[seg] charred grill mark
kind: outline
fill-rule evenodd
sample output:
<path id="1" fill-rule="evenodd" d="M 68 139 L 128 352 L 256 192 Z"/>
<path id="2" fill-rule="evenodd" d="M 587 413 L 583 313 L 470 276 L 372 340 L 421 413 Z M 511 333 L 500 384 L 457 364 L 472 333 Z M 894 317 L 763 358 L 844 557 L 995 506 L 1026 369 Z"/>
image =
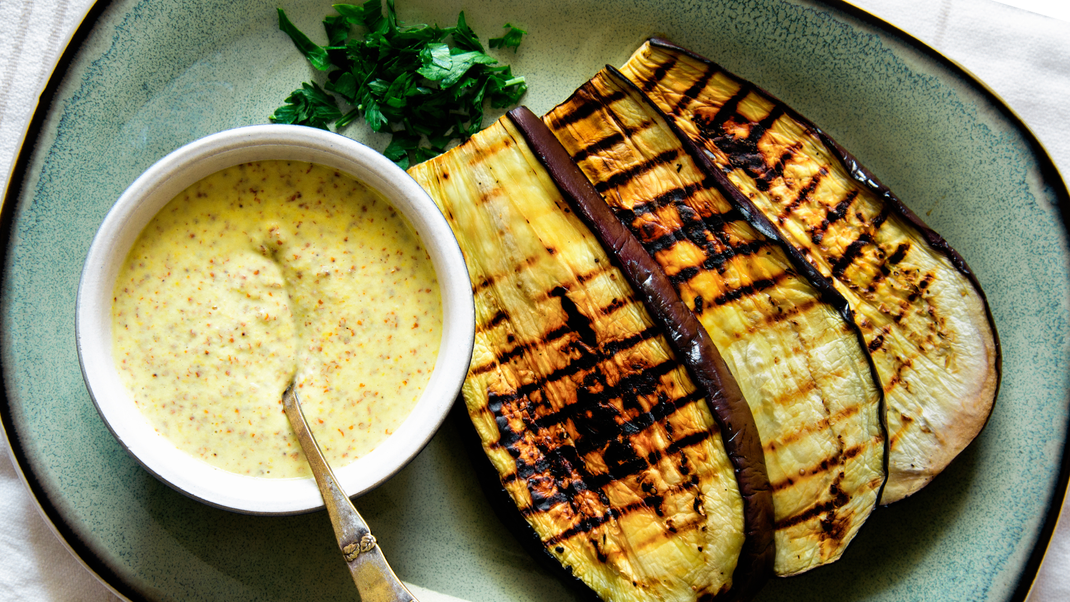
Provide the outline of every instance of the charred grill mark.
<path id="1" fill-rule="evenodd" d="M 900 428 L 893 434 L 889 438 L 889 444 L 890 448 L 896 447 L 900 439 L 913 428 L 921 428 L 914 425 L 915 417 L 902 413 L 900 413 Z M 910 465 L 914 468 L 914 463 Z"/>
<path id="2" fill-rule="evenodd" d="M 493 278 L 487 277 L 481 280 L 473 285 L 473 293 L 477 294 L 483 290 L 490 287 L 493 283 Z"/>
<path id="3" fill-rule="evenodd" d="M 703 269 L 720 271 L 727 262 L 733 258 L 754 255 L 759 253 L 773 243 L 766 239 L 762 239 L 729 248 L 724 253 L 708 256 L 702 265 Z M 783 273 L 774 277 L 779 278 Z"/>
<path id="4" fill-rule="evenodd" d="M 904 259 L 910 248 L 910 243 L 900 243 L 893 253 L 887 258 L 887 263 L 893 265 L 897 264 Z"/>
<path id="5" fill-rule="evenodd" d="M 591 156 L 603 153 L 629 140 L 636 138 L 646 130 L 656 125 L 651 121 L 646 121 L 632 126 L 619 122 L 615 122 L 616 131 L 600 139 L 592 141 L 571 154 L 574 162 L 579 163 Z M 592 100 L 584 104 L 584 107 L 601 103 L 608 107 L 616 100 L 620 100 L 616 94 L 601 96 L 597 90 L 590 90 Z M 591 126 L 590 131 L 599 131 L 599 128 Z"/>
<path id="6" fill-rule="evenodd" d="M 873 220 L 870 225 L 874 232 L 881 228 L 892 212 L 892 207 L 888 204 L 884 204 L 878 214 Z"/>
<path id="7" fill-rule="evenodd" d="M 726 292 L 713 300 L 714 305 L 725 305 L 741 298 L 755 294 L 759 292 L 775 286 L 778 282 L 786 277 L 786 273 L 782 272 L 774 277 L 756 280 L 749 284 Z"/>
<path id="8" fill-rule="evenodd" d="M 644 225 L 635 221 L 625 222 L 640 241 L 648 253 L 653 256 L 662 251 L 669 250 L 679 242 L 686 241 L 690 242 L 703 251 L 706 259 L 700 264 L 703 269 L 721 271 L 725 263 L 737 256 L 749 256 L 762 250 L 769 242 L 763 239 L 733 245 L 731 240 L 724 232 L 725 226 L 733 219 L 742 219 L 741 214 L 734 210 L 723 214 L 714 214 L 707 217 L 700 216 L 687 205 L 679 204 L 677 212 L 681 223 L 680 227 L 658 237 L 651 237 L 651 233 L 644 231 Z"/>
<path id="9" fill-rule="evenodd" d="M 709 64 L 706 64 L 702 75 L 696 79 L 692 85 L 684 92 L 682 97 L 675 107 L 674 106 L 670 112 L 674 114 L 678 114 L 683 111 L 687 104 L 692 100 L 696 99 L 699 94 L 704 90 L 711 79 L 719 71 Z M 646 93 L 650 90 L 644 90 Z"/>
<path id="10" fill-rule="evenodd" d="M 757 145 L 763 136 L 784 113 L 784 107 L 778 104 L 763 118 L 752 126 L 748 136 L 750 142 Z"/>
<path id="11" fill-rule="evenodd" d="M 675 58 L 669 58 L 657 66 L 652 75 L 649 81 L 645 82 L 642 89 L 644 93 L 650 93 L 671 69 L 675 66 L 677 62 Z"/>
<path id="12" fill-rule="evenodd" d="M 903 379 L 904 372 L 913 368 L 914 362 L 914 358 L 909 357 L 905 358 L 900 357 L 896 357 L 897 363 L 895 372 L 884 385 L 884 390 L 886 395 L 895 388 L 901 385 L 906 387 L 906 383 Z"/>
<path id="13" fill-rule="evenodd" d="M 597 267 L 588 272 L 574 276 L 577 283 L 582 284 L 602 275 L 612 268 L 611 264 L 602 264 L 596 260 Z M 478 294 L 494 286 L 499 279 L 508 277 L 508 274 L 495 274 L 483 278 L 478 284 L 473 287 L 473 294 Z M 477 331 L 482 332 L 492 329 L 500 324 L 507 316 L 500 310 L 485 323 L 477 326 Z M 544 297 L 530 300 L 534 304 L 542 303 L 552 295 L 548 294 Z M 524 267 L 530 267 L 538 260 L 532 257 L 529 261 L 525 262 Z M 607 313 L 607 310 L 602 310 L 602 313 Z"/>
<path id="14" fill-rule="evenodd" d="M 592 143 L 577 151 L 572 155 L 575 162 L 579 163 L 586 159 L 593 154 L 598 154 L 613 148 L 626 140 L 625 135 L 619 131 L 612 134 Z"/>
<path id="15" fill-rule="evenodd" d="M 572 376 L 581 371 L 589 369 L 611 357 L 644 341 L 664 335 L 658 326 L 651 326 L 644 330 L 618 341 L 611 341 L 603 344 L 601 353 L 584 353 L 564 366 L 556 369 L 548 375 L 544 375 L 508 394 L 500 394 L 514 401 L 544 387 L 549 383 Z M 563 326 L 552 330 L 543 337 L 542 342 L 517 344 L 525 350 L 544 345 L 546 341 L 555 340 L 571 332 L 567 327 Z M 496 360 L 485 365 L 472 368 L 469 375 L 481 374 L 491 370 L 502 363 Z M 501 354 L 513 357 L 519 355 L 514 348 Z"/>
<path id="16" fill-rule="evenodd" d="M 871 354 L 879 350 L 883 345 L 885 341 L 885 334 L 882 332 L 876 336 L 867 343 L 867 348 Z"/>
<path id="17" fill-rule="evenodd" d="M 778 520 L 775 525 L 777 530 L 793 526 L 813 519 L 823 514 L 830 512 L 843 505 L 850 499 L 838 486 L 843 474 L 839 474 L 830 488 L 832 498 L 816 504 L 797 514 Z M 842 465 L 865 450 L 864 444 L 845 449 L 837 457 L 823 459 L 820 463 L 808 470 L 804 470 L 798 477 L 788 478 L 778 483 L 773 483 L 774 490 L 780 490 L 793 485 L 796 481 L 825 472 L 832 468 Z"/>
<path id="18" fill-rule="evenodd" d="M 806 201 L 820 183 L 823 176 L 827 175 L 828 172 L 823 166 L 798 193 L 795 198 L 787 205 L 783 209 L 777 217 L 778 223 L 783 224 L 791 215 L 794 211 Z"/>
<path id="19" fill-rule="evenodd" d="M 465 166 L 474 177 L 478 198 L 473 199 L 473 203 L 477 206 L 485 204 L 488 200 L 487 192 L 493 190 L 494 176 L 479 168 L 485 166 L 493 164 L 493 158 L 502 153 L 510 150 L 517 142 L 510 137 L 506 136 L 494 142 L 480 146 L 473 145 L 472 148 L 474 152 L 459 156 L 466 158 L 467 162 Z M 485 178 L 490 177 L 490 182 Z M 449 180 L 448 176 L 444 180 Z"/>
<path id="20" fill-rule="evenodd" d="M 797 153 L 802 149 L 802 142 L 797 142 L 786 148 L 778 158 L 773 167 L 774 171 L 782 176 L 785 165 L 794 158 Z"/>
<path id="21" fill-rule="evenodd" d="M 493 329 L 508 319 L 507 315 L 503 310 L 499 309 L 490 320 L 487 321 L 482 327 L 482 329 L 487 330 Z"/>
<path id="22" fill-rule="evenodd" d="M 862 234 L 849 244 L 842 256 L 837 259 L 832 265 L 832 275 L 838 279 L 843 279 L 846 270 L 861 254 L 864 247 L 873 243 L 872 236 L 867 232 Z"/>
<path id="23" fill-rule="evenodd" d="M 852 521 L 850 516 L 842 516 L 834 511 L 826 513 L 820 522 L 821 527 L 827 541 L 840 541 L 847 535 Z M 838 509 L 846 505 L 850 500 L 849 495 L 842 489 L 841 484 L 843 476 L 842 472 L 830 486 L 829 491 L 834 509 Z"/>
<path id="24" fill-rule="evenodd" d="M 743 215 L 736 207 L 728 207 L 725 212 L 703 215 L 691 208 L 686 201 L 702 191 L 713 189 L 714 183 L 708 178 L 700 182 L 691 183 L 661 193 L 646 201 L 637 203 L 630 208 L 625 207 L 611 195 L 607 199 L 616 216 L 632 230 L 640 240 L 649 241 L 651 235 L 637 230 L 634 225 L 639 217 L 650 214 L 670 205 L 676 205 L 678 213 L 682 211 L 688 215 L 681 215 L 681 219 L 694 223 L 698 222 L 699 217 L 712 232 L 721 232 L 727 224 L 739 221 L 746 221 Z M 696 241 L 704 237 L 688 237 Z"/>
<path id="25" fill-rule="evenodd" d="M 773 450 L 784 447 L 798 441 L 811 434 L 827 428 L 830 423 L 839 424 L 862 411 L 860 405 L 852 405 L 841 410 L 833 416 L 817 421 L 795 430 L 765 445 L 764 449 L 769 450 Z M 792 394 L 788 394 L 781 399 L 785 400 L 789 400 Z"/>
<path id="26" fill-rule="evenodd" d="M 725 131 L 724 125 L 733 117 L 738 116 L 738 104 L 752 91 L 749 85 L 744 85 L 718 110 L 704 106 L 696 107 L 693 113 L 693 121 L 700 133 L 724 154 L 732 168 L 741 169 L 753 178 L 756 187 L 763 191 L 769 190 L 770 182 L 782 174 L 782 161 L 771 163 L 767 162 L 759 147 L 760 140 L 768 130 L 784 114 L 784 108 L 777 104 L 767 115 L 757 122 L 746 120 L 742 122 L 750 125 L 747 137 L 737 138 Z"/>
<path id="27" fill-rule="evenodd" d="M 639 398 L 657 394 L 663 376 L 681 367 L 670 359 L 656 366 L 632 366 L 633 370 L 612 387 L 606 387 L 606 377 L 597 370 L 583 377 L 581 387 L 577 389 L 575 402 L 552 414 L 532 419 L 532 408 L 549 407 L 549 403 L 531 404 L 529 397 L 546 390 L 537 381 L 510 394 L 488 393 L 487 410 L 492 414 L 500 434 L 495 447 L 504 448 L 514 459 L 516 470 L 512 476 L 503 476 L 503 483 L 522 479 L 529 492 L 532 505 L 520 509 L 522 514 L 544 512 L 561 503 L 573 504 L 578 495 L 589 490 L 596 493 L 604 506 L 609 506 L 609 500 L 600 489 L 612 481 L 641 472 L 668 454 L 674 454 L 717 433 L 716 429 L 699 431 L 675 441 L 666 449 L 639 456 L 630 443 L 630 437 L 657 423 L 673 412 L 702 398 L 697 392 L 677 400 L 669 400 L 663 392 L 648 411 L 643 411 Z M 606 351 L 595 353 L 590 346 L 561 370 L 555 370 L 551 377 L 575 373 L 574 367 L 581 365 L 595 367 L 608 357 Z M 557 444 L 550 429 L 571 419 L 579 435 L 575 444 Z M 582 455 L 600 451 L 608 472 L 598 475 L 588 473 Z M 574 329 L 591 329 L 586 317 L 575 317 L 579 308 L 564 308 Z M 622 423 L 617 423 L 622 411 L 606 402 L 620 398 L 623 411 L 638 410 L 638 415 Z M 567 297 L 563 286 L 550 291 L 566 306 Z M 510 421 L 521 421 L 527 437 L 513 429 Z M 537 452 L 533 463 L 521 458 L 531 458 L 532 446 Z M 614 516 L 615 511 L 611 509 L 601 517 Z M 585 519 L 586 526 L 600 524 Z M 615 354 L 619 349 L 609 348 L 608 353 Z M 646 503 L 653 503 L 653 498 L 648 496 Z"/>
<path id="28" fill-rule="evenodd" d="M 654 256 L 659 252 L 670 248 L 680 241 L 687 240 L 703 251 L 705 258 L 699 266 L 689 266 L 670 276 L 670 281 L 676 286 L 686 283 L 703 271 L 712 271 L 723 272 L 725 265 L 735 257 L 752 255 L 759 252 L 771 243 L 767 239 L 761 238 L 745 243 L 733 245 L 725 230 L 726 225 L 732 221 L 745 219 L 736 207 L 722 214 L 701 215 L 677 196 L 673 196 L 671 202 L 675 205 L 681 223 L 681 227 L 663 236 L 651 240 L 634 221 L 624 221 L 643 245 L 648 254 Z"/>
<path id="29" fill-rule="evenodd" d="M 586 102 L 572 107 L 567 113 L 556 115 L 553 119 L 553 127 L 555 130 L 562 129 L 575 124 L 590 117 L 599 111 L 602 107 L 596 102 Z M 602 98 L 604 102 L 611 103 L 626 97 L 624 91 L 619 91 Z"/>
<path id="30" fill-rule="evenodd" d="M 769 327 L 794 318 L 797 316 L 808 313 L 812 310 L 824 304 L 817 297 L 813 297 L 803 302 L 789 305 L 786 310 L 777 304 L 777 314 L 767 313 L 759 323 L 748 328 L 748 332 L 755 332 L 763 330 Z"/>
<path id="31" fill-rule="evenodd" d="M 724 124 L 736 114 L 739 103 L 749 95 L 751 91 L 750 86 L 744 85 L 718 109 L 703 106 L 695 108 L 693 120 L 696 126 L 703 135 L 711 139 L 724 137 Z"/>
<path id="32" fill-rule="evenodd" d="M 932 282 L 936 276 L 932 273 L 927 273 L 920 282 L 918 282 L 915 289 L 907 296 L 907 301 L 912 304 L 919 298 Z"/>
<path id="33" fill-rule="evenodd" d="M 566 289 L 561 286 L 557 286 L 550 292 L 550 296 L 559 298 L 561 306 L 567 317 L 565 326 L 570 330 L 578 334 L 582 342 L 592 349 L 598 347 L 598 338 L 591 325 L 591 320 L 581 312 L 574 302 L 568 297 Z"/>
<path id="34" fill-rule="evenodd" d="M 680 455 L 685 448 L 698 444 L 719 433 L 715 429 L 694 432 L 673 442 L 665 449 L 655 450 L 644 456 L 637 455 L 627 436 L 618 435 L 604 443 L 599 448 L 584 452 L 581 447 L 564 443 L 558 446 L 535 444 L 540 454 L 532 464 L 520 459 L 521 451 L 514 444 L 522 438 L 508 427 L 508 417 L 501 416 L 498 420 L 510 434 L 514 442 L 508 450 L 515 460 L 516 470 L 501 476 L 503 485 L 522 480 L 531 495 L 532 504 L 518 508 L 524 516 L 528 516 L 547 511 L 557 504 L 570 503 L 582 492 L 590 491 L 608 508 L 611 504 L 601 489 L 616 481 L 634 476 L 655 465 L 666 457 Z M 607 469 L 605 473 L 593 474 L 585 469 L 586 464 L 581 456 L 600 450 Z M 670 413 L 697 401 L 702 397 L 689 396 L 668 404 L 665 412 Z M 645 501 L 647 506 L 659 505 L 664 496 L 648 495 Z M 677 463 L 682 474 L 688 474 L 686 456 L 681 456 Z M 696 474 L 682 488 L 691 488 L 699 482 Z M 536 441 L 550 440 L 548 436 L 534 435 Z M 653 492 L 653 487 L 642 487 L 648 494 Z M 496 403 L 496 407 L 499 412 L 501 405 Z"/>
<path id="35" fill-rule="evenodd" d="M 852 188 L 836 206 L 827 212 L 820 225 L 811 231 L 811 241 L 815 244 L 820 243 L 824 235 L 832 224 L 843 219 L 847 215 L 849 208 L 860 192 L 858 188 Z"/>
<path id="36" fill-rule="evenodd" d="M 887 255 L 884 250 L 878 247 L 877 252 L 878 258 L 884 258 L 873 266 L 876 272 L 870 282 L 863 288 L 857 285 L 852 285 L 852 283 L 844 283 L 856 290 L 860 290 L 865 293 L 872 294 L 876 292 L 879 285 L 893 273 L 892 267 L 902 261 L 906 254 L 910 249 L 910 243 L 899 243 L 891 255 Z"/>
<path id="37" fill-rule="evenodd" d="M 557 287 L 547 295 L 561 297 L 562 308 L 568 320 L 565 324 L 545 332 L 539 341 L 515 344 L 512 348 L 501 350 L 496 354 L 494 360 L 484 364 L 470 367 L 469 376 L 482 374 L 493 370 L 498 366 L 523 355 L 532 349 L 560 339 L 572 332 L 576 332 L 584 343 L 591 347 L 597 347 L 597 338 L 590 326 L 590 320 L 581 314 L 575 304 L 565 296 L 563 287 Z M 611 355 L 637 344 L 642 340 L 635 337 L 645 334 L 640 333 L 621 341 L 608 341 L 603 346 Z M 499 326 L 508 320 L 508 315 L 500 309 L 487 323 L 479 326 L 476 331 L 484 332 Z M 606 316 L 611 315 L 627 303 L 626 299 L 614 298 L 609 304 L 597 310 L 598 315 Z M 514 338 L 510 334 L 508 342 L 513 342 Z"/>
<path id="38" fill-rule="evenodd" d="M 593 406 L 587 409 L 588 413 L 600 415 L 594 418 L 594 424 L 602 423 L 605 428 L 596 427 L 583 429 L 588 431 L 599 430 L 601 436 L 590 435 L 574 442 L 569 438 L 563 439 L 558 447 L 545 446 L 539 449 L 546 455 L 554 449 L 567 447 L 575 451 L 580 456 L 592 453 L 619 436 L 629 436 L 641 433 L 657 422 L 668 418 L 680 410 L 703 399 L 701 393 L 695 392 L 674 400 L 662 399 L 649 410 L 620 423 L 614 421 L 619 415 L 615 408 L 605 405 Z M 537 463 L 533 465 L 519 460 L 519 451 L 515 445 L 517 439 L 514 432 L 514 441 L 508 445 L 500 441 L 488 445 L 492 449 L 505 449 L 516 461 L 516 470 L 501 476 L 503 485 L 548 470 L 545 464 Z M 553 439 L 548 434 L 551 428 L 564 420 L 545 421 L 536 419 L 531 424 L 538 428 L 536 438 Z M 621 478 L 635 473 L 618 470 L 614 472 L 615 478 Z M 501 404 L 497 403 L 496 410 L 489 410 L 497 418 L 501 410 Z M 615 479 L 600 481 L 596 478 L 591 482 L 596 482 L 600 487 Z M 671 427 L 666 423 L 667 433 L 671 434 Z M 575 414 L 568 416 L 575 421 Z M 507 420 L 505 428 L 509 428 Z"/>
<path id="39" fill-rule="evenodd" d="M 771 182 L 782 175 L 780 170 L 781 162 L 770 164 L 764 160 L 764 156 L 759 149 L 760 140 L 765 134 L 784 113 L 784 106 L 777 104 L 768 115 L 751 126 L 747 139 L 748 146 L 753 146 L 755 153 L 762 157 L 763 169 L 755 178 L 757 187 L 762 190 L 768 190 Z"/>
<path id="40" fill-rule="evenodd" d="M 675 361 L 665 361 L 625 376 L 615 386 L 607 387 L 603 381 L 598 392 L 587 388 L 577 388 L 575 401 L 556 411 L 540 416 L 533 421 L 532 426 L 537 429 L 546 429 L 571 420 L 585 437 L 592 437 L 595 444 L 606 441 L 606 437 L 615 435 L 618 430 L 631 434 L 643 429 L 676 410 L 672 401 L 659 399 L 649 410 L 643 410 L 637 400 L 641 397 L 648 397 L 656 392 L 662 377 L 679 368 Z M 620 398 L 622 407 L 637 414 L 629 422 L 629 426 L 616 422 L 620 412 L 607 402 Z"/>
<path id="41" fill-rule="evenodd" d="M 657 495 L 649 495 L 638 501 L 619 507 L 608 506 L 603 513 L 585 516 L 575 525 L 543 541 L 549 547 L 577 536 L 589 533 L 608 522 L 616 520 L 633 512 L 650 509 L 663 516 L 664 512 L 660 508 L 665 498 L 669 496 L 677 497 L 697 488 L 700 482 L 697 474 Z M 665 453 L 658 453 L 657 461 L 667 455 L 673 455 L 688 447 L 702 443 L 711 433 L 704 431 L 699 431 L 693 435 L 676 442 Z M 540 511 L 528 506 L 520 509 L 524 517 L 532 516 Z M 578 515 L 585 514 L 584 509 L 573 507 L 573 511 Z M 572 500 L 562 500 L 567 503 Z"/>
<path id="42" fill-rule="evenodd" d="M 869 224 L 869 228 L 861 233 L 857 238 L 848 245 L 842 256 L 832 262 L 831 273 L 833 277 L 851 284 L 850 280 L 845 278 L 845 271 L 861 254 L 865 246 L 874 244 L 874 238 L 872 233 L 880 229 L 890 214 L 889 206 L 885 205 Z M 859 214 L 859 220 L 864 223 L 864 217 Z"/>
<path id="43" fill-rule="evenodd" d="M 835 501 L 831 499 L 812 506 L 806 510 L 798 514 L 776 522 L 775 528 L 779 530 L 787 528 L 813 519 L 817 517 L 835 510 Z"/>
<path id="44" fill-rule="evenodd" d="M 639 164 L 631 166 L 630 168 L 614 173 L 609 179 L 595 184 L 595 188 L 600 194 L 604 194 L 609 190 L 620 186 L 634 178 L 659 166 L 670 163 L 679 156 L 680 149 L 674 148 L 665 151 Z"/>

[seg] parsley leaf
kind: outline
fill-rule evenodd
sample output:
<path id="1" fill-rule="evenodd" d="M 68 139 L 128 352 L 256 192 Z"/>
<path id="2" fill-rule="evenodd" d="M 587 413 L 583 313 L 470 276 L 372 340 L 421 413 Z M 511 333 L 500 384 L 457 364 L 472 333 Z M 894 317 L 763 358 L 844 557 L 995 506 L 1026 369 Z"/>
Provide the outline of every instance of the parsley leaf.
<path id="1" fill-rule="evenodd" d="M 277 109 L 271 117 L 272 121 L 278 123 L 307 125 L 327 130 L 328 124 L 339 119 L 342 115 L 333 96 L 329 94 L 313 83 L 303 83 L 302 88 L 294 91 L 286 100 L 287 104 Z"/>
<path id="2" fill-rule="evenodd" d="M 336 15 L 329 15 L 323 20 L 328 46 L 318 46 L 290 22 L 282 9 L 278 9 L 280 30 L 288 34 L 296 46 L 315 68 L 328 73 L 322 89 L 314 83 L 302 83 L 271 116 L 273 122 L 309 125 L 327 130 L 332 123 L 337 130 L 362 117 L 375 132 L 391 133 L 391 141 L 383 154 L 404 167 L 442 153 L 453 140 L 465 139 L 482 129 L 485 102 L 498 109 L 517 103 L 528 88 L 523 77 L 513 77 L 510 68 L 489 55 L 460 12 L 455 27 L 407 25 L 398 20 L 393 0 L 377 0 L 368 0 L 361 5 L 335 4 Z M 525 32 L 508 23 L 503 38 L 490 39 L 490 48 L 512 48 L 515 53 Z M 363 36 L 352 36 L 352 28 L 363 29 Z M 350 107 L 343 112 L 335 95 Z"/>
<path id="3" fill-rule="evenodd" d="M 492 49 L 499 48 L 513 48 L 515 54 L 523 36 L 527 32 L 508 23 L 503 27 L 508 29 L 507 33 L 502 38 L 491 38 L 488 43 Z"/>
<path id="4" fill-rule="evenodd" d="M 279 29 L 288 34 L 296 46 L 306 57 L 315 68 L 322 71 L 327 71 L 332 67 L 327 51 L 313 42 L 304 34 L 294 26 L 287 17 L 283 9 L 278 8 L 279 25 Z"/>

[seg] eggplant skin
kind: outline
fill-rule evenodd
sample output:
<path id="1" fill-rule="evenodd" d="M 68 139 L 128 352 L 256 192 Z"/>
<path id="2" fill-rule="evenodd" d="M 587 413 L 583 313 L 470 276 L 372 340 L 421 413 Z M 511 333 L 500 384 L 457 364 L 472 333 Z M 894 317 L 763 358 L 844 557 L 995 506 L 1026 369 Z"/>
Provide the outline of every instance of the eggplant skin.
<path id="1" fill-rule="evenodd" d="M 704 58 L 662 40 L 647 41 L 620 70 L 647 94 L 782 234 L 789 243 L 847 299 L 861 329 L 884 389 L 890 446 L 888 479 L 880 502 L 886 505 L 915 493 L 942 471 L 980 432 L 992 411 L 1000 382 L 1001 358 L 998 338 L 984 294 L 963 258 L 830 137 L 789 107 L 757 87 Z"/>
<path id="2" fill-rule="evenodd" d="M 466 259 L 476 301 L 477 325 L 474 357 L 461 394 L 481 444 L 516 512 L 561 567 L 607 601 L 710 600 L 732 597 L 735 570 L 746 542 L 744 500 L 717 420 L 700 389 L 618 267 L 572 209 L 509 118 L 502 118 L 457 148 L 410 169 L 410 174 L 429 192 L 453 228 Z"/>
<path id="3" fill-rule="evenodd" d="M 884 479 L 885 443 L 880 390 L 859 331 L 837 308 L 822 298 L 836 293 L 829 287 L 819 291 L 798 273 L 779 241 L 763 235 L 745 219 L 745 212 L 700 160 L 700 149 L 680 137 L 663 115 L 637 88 L 612 68 L 606 68 L 543 118 L 616 214 L 664 270 L 726 359 L 755 417 L 773 490 L 777 576 L 794 575 L 837 560 L 876 506 Z"/>

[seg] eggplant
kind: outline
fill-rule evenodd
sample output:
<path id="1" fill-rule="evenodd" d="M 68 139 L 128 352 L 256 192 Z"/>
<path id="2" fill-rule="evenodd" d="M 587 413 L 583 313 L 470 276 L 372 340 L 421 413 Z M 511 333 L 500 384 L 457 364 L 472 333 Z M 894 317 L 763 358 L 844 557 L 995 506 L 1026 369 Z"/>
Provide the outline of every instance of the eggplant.
<path id="1" fill-rule="evenodd" d="M 884 479 L 885 441 L 880 390 L 860 332 L 846 314 L 846 302 L 821 278 L 815 287 L 802 273 L 808 265 L 794 266 L 781 240 L 761 233 L 746 218 L 754 210 L 727 185 L 719 172 L 707 173 L 697 146 L 680 136 L 657 107 L 615 69 L 606 68 L 543 118 L 615 214 L 669 277 L 681 299 L 692 309 L 728 364 L 755 418 L 774 495 L 776 574 L 788 577 L 837 560 L 876 506 Z"/>
<path id="2" fill-rule="evenodd" d="M 935 477 L 980 433 L 992 410 L 1000 383 L 1001 353 L 994 323 L 980 284 L 961 256 L 827 134 L 777 99 L 705 58 L 662 40 L 648 40 L 620 70 L 652 99 L 686 136 L 702 148 L 705 156 L 778 230 L 798 254 L 829 280 L 848 301 L 866 341 L 884 391 L 889 438 L 889 474 L 880 502 L 889 504 L 917 492 Z"/>
<path id="3" fill-rule="evenodd" d="M 626 242 L 608 252 L 573 204 L 577 194 L 597 195 L 573 165 L 553 161 L 552 135 L 531 130 L 539 119 L 528 112 L 504 117 L 452 150 L 410 169 L 410 174 L 431 194 L 455 233 L 466 260 L 476 302 L 477 324 L 474 356 L 462 392 L 465 409 L 501 487 L 544 554 L 607 601 L 748 599 L 766 577 L 771 558 L 771 502 L 753 419 L 722 361 L 669 289 L 657 285 L 665 279 Z M 513 121 L 526 123 L 523 133 Z"/>

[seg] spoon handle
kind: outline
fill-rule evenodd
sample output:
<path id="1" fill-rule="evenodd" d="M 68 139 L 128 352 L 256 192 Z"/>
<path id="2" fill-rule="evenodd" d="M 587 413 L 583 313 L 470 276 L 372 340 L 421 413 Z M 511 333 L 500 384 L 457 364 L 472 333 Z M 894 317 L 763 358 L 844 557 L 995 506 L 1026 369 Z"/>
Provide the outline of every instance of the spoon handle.
<path id="1" fill-rule="evenodd" d="M 367 525 L 339 485 L 312 434 L 302 413 L 294 385 L 292 382 L 283 395 L 283 404 L 285 412 L 296 433 L 299 443 L 307 458 L 323 498 L 341 550 L 358 590 L 362 602 L 417 602 L 415 598 L 395 575 L 382 553 Z"/>

